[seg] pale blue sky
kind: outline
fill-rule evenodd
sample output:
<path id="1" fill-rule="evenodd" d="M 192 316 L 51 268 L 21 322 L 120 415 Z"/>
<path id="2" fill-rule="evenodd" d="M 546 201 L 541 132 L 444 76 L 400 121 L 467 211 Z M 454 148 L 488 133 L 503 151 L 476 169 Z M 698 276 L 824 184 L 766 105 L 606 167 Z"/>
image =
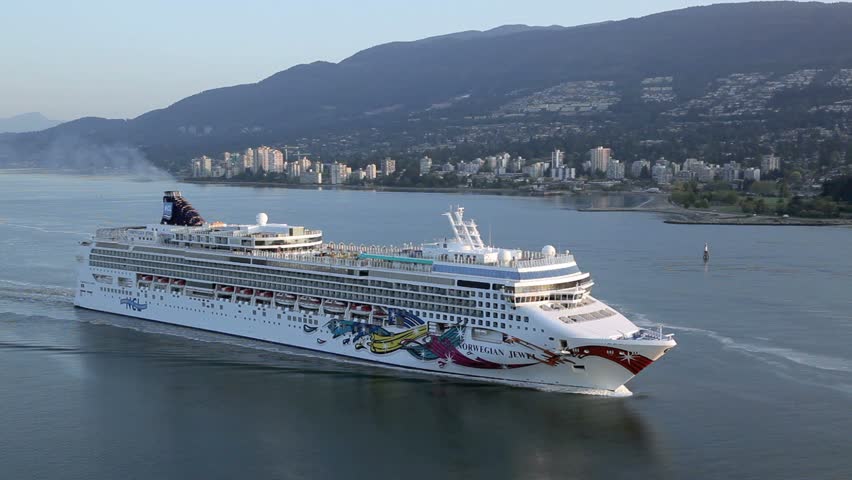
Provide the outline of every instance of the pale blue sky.
<path id="1" fill-rule="evenodd" d="M 505 24 L 571 25 L 641 16 L 657 12 L 721 1 L 659 0 L 602 0 L 583 2 L 568 0 L 354 0 L 270 1 L 170 0 L 125 1 L 119 0 L 4 0 L 0 16 L 0 117 L 37 110 L 52 118 L 66 120 L 89 115 L 128 119 L 152 109 L 164 107 L 182 98 L 206 89 L 256 81 L 294 65 L 319 60 L 338 62 L 364 48 L 391 41 L 409 40 L 470 29 L 482 30 Z"/>

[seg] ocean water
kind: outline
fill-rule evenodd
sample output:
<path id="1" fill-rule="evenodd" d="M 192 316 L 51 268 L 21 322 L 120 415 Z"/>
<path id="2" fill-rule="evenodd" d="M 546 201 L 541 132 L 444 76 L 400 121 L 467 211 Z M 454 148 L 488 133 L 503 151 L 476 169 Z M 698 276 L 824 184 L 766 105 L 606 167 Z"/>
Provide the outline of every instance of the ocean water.
<path id="1" fill-rule="evenodd" d="M 517 197 L 451 194 L 279 189 L 189 185 L 174 182 L 0 171 L 0 478 L 126 479 L 335 478 L 758 478 L 829 479 L 852 478 L 852 228 L 702 226 L 665 225 L 655 213 L 578 213 L 578 206 L 629 205 L 644 201 L 635 197 Z M 159 220 L 162 190 L 179 188 L 208 221 L 251 222 L 258 211 L 268 212 L 270 220 L 323 228 L 327 240 L 370 245 L 428 240 L 448 234 L 443 210 L 461 203 L 495 244 L 533 249 L 548 244 L 575 252 L 582 269 L 593 272 L 596 294 L 644 326 L 664 325 L 678 339 L 680 346 L 628 384 L 632 396 L 608 397 L 551 393 L 435 377 L 346 362 L 280 346 L 75 309 L 72 305 L 76 244 L 100 226 L 150 223 Z M 705 241 L 711 244 L 712 258 L 706 266 L 700 258 Z"/>

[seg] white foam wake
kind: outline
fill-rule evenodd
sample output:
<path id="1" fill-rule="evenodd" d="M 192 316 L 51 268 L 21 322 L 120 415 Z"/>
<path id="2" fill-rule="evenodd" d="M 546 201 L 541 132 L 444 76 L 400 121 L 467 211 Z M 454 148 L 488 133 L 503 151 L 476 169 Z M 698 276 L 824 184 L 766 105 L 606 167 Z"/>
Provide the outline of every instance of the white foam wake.
<path id="1" fill-rule="evenodd" d="M 751 354 L 766 355 L 777 357 L 803 366 L 829 371 L 852 372 L 852 360 L 838 357 L 800 351 L 790 348 L 767 345 L 760 345 L 736 340 L 731 337 L 723 335 L 715 331 L 706 329 L 666 324 L 664 329 L 694 333 L 716 340 L 726 348 Z M 635 318 L 634 323 L 647 328 L 656 328 L 658 324 L 648 321 L 644 315 L 635 313 L 630 315 Z"/>
<path id="2" fill-rule="evenodd" d="M 15 228 L 27 229 L 39 231 L 45 233 L 52 233 L 74 235 L 88 236 L 92 234 L 91 233 L 76 231 L 63 230 L 51 229 L 33 225 L 16 224 L 12 223 L 0 222 L 0 226 L 7 226 Z"/>
<path id="3" fill-rule="evenodd" d="M 73 289 L 67 287 L 55 285 L 37 284 L 15 280 L 5 279 L 0 279 L 0 298 L 12 298 L 16 300 L 20 300 L 37 299 L 41 300 L 45 299 L 70 303 L 74 293 Z"/>

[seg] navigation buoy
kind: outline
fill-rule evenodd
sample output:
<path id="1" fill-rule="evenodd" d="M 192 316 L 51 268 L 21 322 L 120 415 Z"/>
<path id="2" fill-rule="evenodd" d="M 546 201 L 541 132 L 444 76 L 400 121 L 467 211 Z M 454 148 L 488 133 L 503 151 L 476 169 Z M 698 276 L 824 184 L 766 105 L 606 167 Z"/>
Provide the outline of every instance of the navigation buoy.
<path id="1" fill-rule="evenodd" d="M 705 263 L 709 261 L 710 256 L 709 249 L 709 245 L 706 243 L 705 243 L 703 255 L 703 259 Z"/>

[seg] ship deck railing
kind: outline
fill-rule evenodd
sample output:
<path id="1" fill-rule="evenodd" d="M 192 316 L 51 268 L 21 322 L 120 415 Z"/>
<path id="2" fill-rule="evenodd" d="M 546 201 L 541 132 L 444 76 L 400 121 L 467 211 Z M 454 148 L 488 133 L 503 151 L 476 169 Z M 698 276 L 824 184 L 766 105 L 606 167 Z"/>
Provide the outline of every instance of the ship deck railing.
<path id="1" fill-rule="evenodd" d="M 431 265 L 427 264 L 413 263 L 401 263 L 383 259 L 348 257 L 339 257 L 328 255 L 317 254 L 317 252 L 294 253 L 282 252 L 273 252 L 253 250 L 246 252 L 234 251 L 229 254 L 244 255 L 254 257 L 274 259 L 316 265 L 323 265 L 354 268 L 378 268 L 416 272 L 423 273 L 428 273 L 432 271 Z"/>
<path id="2" fill-rule="evenodd" d="M 450 255 L 445 258 L 436 258 L 424 257 L 419 245 L 409 244 L 398 246 L 364 245 L 327 243 L 318 249 L 304 252 L 272 252 L 259 249 L 246 251 L 236 250 L 229 250 L 228 255 L 244 255 L 294 261 L 306 263 L 351 267 L 368 267 L 419 272 L 432 272 L 432 262 L 469 265 L 475 267 L 503 270 L 511 270 L 559 264 L 574 263 L 574 256 L 567 252 L 549 256 L 537 251 L 521 250 L 521 260 L 514 259 L 506 264 L 478 263 L 472 262 L 468 259 L 456 259 Z M 95 236 L 95 240 L 118 241 L 132 243 L 157 244 L 164 243 L 159 238 L 153 241 L 129 237 L 127 231 L 143 227 L 98 228 Z M 191 232 L 195 234 L 204 234 L 195 227 L 182 227 L 171 232 Z M 306 229 L 305 234 L 316 232 Z"/>
<path id="3" fill-rule="evenodd" d="M 568 252 L 558 253 L 550 257 L 539 251 L 521 250 L 521 259 L 512 261 L 505 265 L 495 264 L 475 263 L 462 259 L 456 260 L 451 256 L 439 259 L 435 258 L 423 257 L 419 245 L 407 244 L 402 246 L 364 245 L 346 244 L 342 243 L 331 243 L 325 244 L 328 251 L 355 254 L 362 254 L 415 259 L 429 259 L 440 262 L 486 266 L 490 268 L 504 268 L 511 269 L 544 266 L 574 262 L 574 256 Z"/>
<path id="4" fill-rule="evenodd" d="M 643 328 L 639 330 L 632 335 L 632 340 L 655 340 L 659 341 L 664 340 L 671 340 L 675 334 L 664 334 L 662 325 L 659 325 L 657 329 L 647 328 Z"/>

